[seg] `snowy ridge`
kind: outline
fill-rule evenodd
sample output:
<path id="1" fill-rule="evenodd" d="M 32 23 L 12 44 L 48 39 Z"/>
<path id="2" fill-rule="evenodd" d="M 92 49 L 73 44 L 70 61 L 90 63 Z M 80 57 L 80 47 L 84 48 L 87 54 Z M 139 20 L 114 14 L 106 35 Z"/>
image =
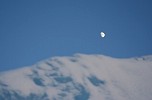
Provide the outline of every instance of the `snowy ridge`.
<path id="1" fill-rule="evenodd" d="M 142 61 L 140 60 L 148 61 L 152 61 L 152 55 L 148 55 L 148 56 L 137 57 L 134 59 L 139 60 Z"/>
<path id="2" fill-rule="evenodd" d="M 2 72 L 0 74 L 0 100 L 152 100 L 152 86 L 151 88 L 152 80 L 152 59 L 151 61 L 152 56 L 145 56 L 146 59 L 139 60 L 140 58 L 121 59 L 113 58 L 101 55 L 93 55 L 77 54 L 72 57 L 56 57 L 39 62 L 33 66 L 27 67 L 22 68 L 10 71 Z"/>

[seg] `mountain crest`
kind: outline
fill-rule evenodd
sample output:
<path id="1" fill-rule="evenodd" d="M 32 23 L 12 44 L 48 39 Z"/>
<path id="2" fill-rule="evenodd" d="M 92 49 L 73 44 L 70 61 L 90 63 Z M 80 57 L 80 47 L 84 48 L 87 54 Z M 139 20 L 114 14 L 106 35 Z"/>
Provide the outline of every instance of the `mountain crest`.
<path id="1" fill-rule="evenodd" d="M 54 57 L 50 59 L 44 60 L 35 64 L 35 65 L 14 70 L 3 72 L 0 73 L 0 100 L 152 100 L 152 90 L 151 86 L 152 82 L 151 78 L 152 74 L 152 62 L 148 59 L 151 59 L 152 57 L 148 56 L 144 57 L 146 62 L 130 58 L 131 59 L 121 59 L 113 58 L 101 55 L 93 55 L 77 54 L 72 57 Z M 141 58 L 136 58 L 139 59 Z"/>

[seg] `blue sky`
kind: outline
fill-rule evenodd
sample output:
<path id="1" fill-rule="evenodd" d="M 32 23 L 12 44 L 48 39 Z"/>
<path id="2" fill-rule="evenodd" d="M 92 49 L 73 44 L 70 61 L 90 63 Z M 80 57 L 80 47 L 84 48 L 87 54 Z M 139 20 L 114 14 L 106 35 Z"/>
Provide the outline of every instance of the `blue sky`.
<path id="1" fill-rule="evenodd" d="M 8 70 L 16 68 L 23 66 L 31 65 L 39 61 L 50 57 L 57 56 L 68 56 L 72 55 L 76 53 L 95 54 L 101 54 L 110 56 L 115 57 L 130 57 L 147 55 L 152 54 L 152 2 L 151 0 L 1 0 L 0 3 L 0 71 Z M 105 38 L 100 38 L 100 32 L 103 31 L 107 34 Z"/>

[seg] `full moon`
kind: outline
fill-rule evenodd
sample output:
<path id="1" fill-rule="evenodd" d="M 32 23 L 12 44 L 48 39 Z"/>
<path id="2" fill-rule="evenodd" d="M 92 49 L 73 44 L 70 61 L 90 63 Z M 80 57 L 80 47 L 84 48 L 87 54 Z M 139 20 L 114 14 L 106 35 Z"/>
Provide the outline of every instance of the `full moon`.
<path id="1" fill-rule="evenodd" d="M 100 33 L 100 34 L 103 39 L 105 37 L 105 33 L 103 32 Z"/>

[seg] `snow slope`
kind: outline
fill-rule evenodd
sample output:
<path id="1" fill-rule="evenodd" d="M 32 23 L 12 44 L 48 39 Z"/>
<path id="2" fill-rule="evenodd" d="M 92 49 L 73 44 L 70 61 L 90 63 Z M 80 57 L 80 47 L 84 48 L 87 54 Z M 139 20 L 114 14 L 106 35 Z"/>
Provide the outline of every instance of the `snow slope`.
<path id="1" fill-rule="evenodd" d="M 39 62 L 32 66 L 4 72 L 0 72 L 0 100 L 152 100 L 152 56 L 148 56 L 136 58 L 123 59 L 113 58 L 101 55 L 93 55 L 77 54 L 72 57 L 56 57 L 52 58 Z"/>

